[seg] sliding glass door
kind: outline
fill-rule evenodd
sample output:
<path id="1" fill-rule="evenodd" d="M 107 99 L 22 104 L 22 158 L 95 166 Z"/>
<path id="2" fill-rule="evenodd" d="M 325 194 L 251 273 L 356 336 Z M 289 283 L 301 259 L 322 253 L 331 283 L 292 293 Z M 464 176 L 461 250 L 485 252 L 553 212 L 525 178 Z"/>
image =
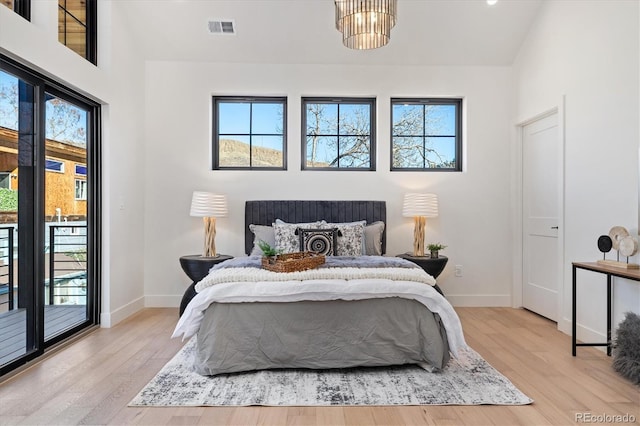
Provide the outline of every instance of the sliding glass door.
<path id="1" fill-rule="evenodd" d="M 0 57 L 0 375 L 42 354 L 46 348 L 92 325 L 97 324 L 99 300 L 99 171 L 98 105 L 91 101 L 31 71 Z"/>
<path id="2" fill-rule="evenodd" d="M 76 325 L 81 324 L 89 319 L 87 285 L 87 150 L 88 126 L 87 117 L 89 113 L 86 109 L 52 93 L 45 92 L 45 101 L 44 223 L 45 227 L 44 261 L 45 265 L 44 295 L 45 342 Z"/>
<path id="3" fill-rule="evenodd" d="M 25 231 L 32 229 L 26 234 L 32 234 L 34 223 L 33 214 L 24 214 L 28 210 L 33 210 L 33 203 L 28 203 L 34 183 L 33 168 L 33 160 L 35 133 L 35 106 L 36 87 L 28 81 L 8 72 L 0 71 L 0 224 L 0 367 L 33 352 L 37 349 L 36 336 L 26 331 L 35 327 L 36 309 L 33 276 L 26 268 L 34 268 L 33 241 L 23 240 Z"/>

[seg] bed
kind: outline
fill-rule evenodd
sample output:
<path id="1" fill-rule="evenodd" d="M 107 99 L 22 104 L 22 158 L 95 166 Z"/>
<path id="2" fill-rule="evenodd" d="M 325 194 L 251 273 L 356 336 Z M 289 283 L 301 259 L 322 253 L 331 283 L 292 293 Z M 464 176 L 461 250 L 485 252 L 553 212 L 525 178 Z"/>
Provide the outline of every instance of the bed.
<path id="1" fill-rule="evenodd" d="M 205 278 L 196 285 L 197 294 L 187 306 L 172 336 L 186 338 L 196 335 L 197 347 L 194 368 L 200 374 L 209 375 L 278 368 L 306 368 L 321 369 L 416 364 L 435 370 L 442 369 L 453 355 L 466 346 L 458 317 L 449 303 L 434 287 L 436 281 L 416 265 L 403 259 L 384 256 L 386 249 L 386 207 L 384 201 L 357 201 L 269 200 L 245 202 L 245 257 L 240 257 L 217 264 Z M 288 243 L 306 245 L 323 234 L 323 250 L 331 250 L 324 265 L 307 271 L 276 273 L 262 269 L 255 240 L 269 238 L 270 231 L 284 248 Z"/>

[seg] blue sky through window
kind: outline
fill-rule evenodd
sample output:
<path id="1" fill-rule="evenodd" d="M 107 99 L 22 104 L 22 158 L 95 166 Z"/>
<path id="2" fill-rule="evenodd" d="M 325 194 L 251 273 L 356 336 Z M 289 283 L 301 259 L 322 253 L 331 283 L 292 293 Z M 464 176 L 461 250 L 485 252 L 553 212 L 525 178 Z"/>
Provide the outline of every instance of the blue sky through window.
<path id="1" fill-rule="evenodd" d="M 249 144 L 251 135 L 251 144 L 255 147 L 263 147 L 282 151 L 284 146 L 283 133 L 283 105 L 279 103 L 257 103 L 229 102 L 219 101 L 218 106 L 218 134 L 221 139 L 232 139 Z"/>
<path id="2" fill-rule="evenodd" d="M 48 94 L 45 108 L 46 120 L 46 127 L 45 132 L 47 138 L 65 142 L 71 142 L 77 145 L 86 145 L 87 131 L 87 112 L 73 104 Z M 14 130 L 18 130 L 18 78 L 4 71 L 0 71 L 0 126 Z"/>

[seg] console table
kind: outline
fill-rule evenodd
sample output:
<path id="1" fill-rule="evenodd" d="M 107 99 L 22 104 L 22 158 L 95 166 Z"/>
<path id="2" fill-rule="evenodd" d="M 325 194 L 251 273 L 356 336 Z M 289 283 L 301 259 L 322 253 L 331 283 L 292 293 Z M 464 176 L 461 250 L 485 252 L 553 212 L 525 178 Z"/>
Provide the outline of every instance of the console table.
<path id="1" fill-rule="evenodd" d="M 572 262 L 572 355 L 576 357 L 576 350 L 577 346 L 607 346 L 607 355 L 611 356 L 612 344 L 612 293 L 612 277 L 625 278 L 631 280 L 640 281 L 640 271 L 637 269 L 627 269 L 604 265 L 594 262 Z M 607 278 L 607 343 L 576 343 L 577 291 L 577 280 L 576 278 L 578 269 L 588 270 L 598 273 L 605 274 Z"/>

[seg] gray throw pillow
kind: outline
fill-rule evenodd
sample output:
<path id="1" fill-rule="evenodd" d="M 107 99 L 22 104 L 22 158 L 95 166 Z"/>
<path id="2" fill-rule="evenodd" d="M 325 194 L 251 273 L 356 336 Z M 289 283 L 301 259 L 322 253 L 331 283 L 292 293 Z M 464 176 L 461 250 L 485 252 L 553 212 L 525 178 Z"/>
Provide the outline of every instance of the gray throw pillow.
<path id="1" fill-rule="evenodd" d="M 383 255 L 382 248 L 382 237 L 385 226 L 385 223 L 381 221 L 376 221 L 364 227 L 365 251 L 365 255 L 376 255 L 380 256 Z"/>
<path id="2" fill-rule="evenodd" d="M 261 256 L 264 254 L 257 243 L 260 241 L 264 241 L 272 247 L 275 247 L 275 234 L 274 230 L 272 226 L 250 224 L 249 228 L 254 235 L 253 243 L 253 247 L 251 251 L 250 256 Z"/>

